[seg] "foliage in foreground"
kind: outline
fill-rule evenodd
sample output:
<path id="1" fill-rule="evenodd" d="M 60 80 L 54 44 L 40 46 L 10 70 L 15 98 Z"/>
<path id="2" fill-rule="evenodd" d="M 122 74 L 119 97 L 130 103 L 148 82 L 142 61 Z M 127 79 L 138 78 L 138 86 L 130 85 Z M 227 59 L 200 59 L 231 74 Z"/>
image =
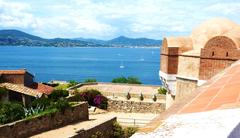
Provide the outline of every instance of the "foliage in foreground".
<path id="1" fill-rule="evenodd" d="M 121 76 L 123 77 L 114 78 L 112 81 L 112 83 L 121 83 L 136 84 L 142 84 L 140 80 L 136 77 L 128 77 L 128 78 Z"/>
<path id="2" fill-rule="evenodd" d="M 137 130 L 137 128 L 131 127 L 122 128 L 122 127 L 119 123 L 115 121 L 113 124 L 113 132 L 112 137 L 115 138 L 128 138 L 132 136 Z"/>
<path id="3" fill-rule="evenodd" d="M 8 90 L 6 88 L 2 87 L 0 87 L 0 98 L 8 93 Z"/>
<path id="4" fill-rule="evenodd" d="M 21 119 L 25 117 L 25 113 L 22 105 L 18 103 L 6 102 L 2 103 L 0 103 L 0 124 L 3 124 L 15 121 Z"/>
<path id="5" fill-rule="evenodd" d="M 158 94 L 161 94 L 166 95 L 167 91 L 168 90 L 163 87 L 160 87 L 158 90 Z"/>

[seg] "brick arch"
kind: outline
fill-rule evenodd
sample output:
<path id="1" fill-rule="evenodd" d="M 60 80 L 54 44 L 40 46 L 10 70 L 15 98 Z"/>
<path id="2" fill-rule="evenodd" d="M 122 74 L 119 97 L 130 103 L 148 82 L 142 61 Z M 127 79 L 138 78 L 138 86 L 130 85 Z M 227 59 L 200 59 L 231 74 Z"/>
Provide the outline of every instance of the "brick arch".
<path id="1" fill-rule="evenodd" d="M 235 40 L 227 36 L 216 36 L 214 37 L 207 41 L 207 42 L 204 47 L 206 49 L 210 49 L 215 47 L 215 48 L 230 49 L 238 49 L 238 47 L 237 43 L 234 41 Z"/>

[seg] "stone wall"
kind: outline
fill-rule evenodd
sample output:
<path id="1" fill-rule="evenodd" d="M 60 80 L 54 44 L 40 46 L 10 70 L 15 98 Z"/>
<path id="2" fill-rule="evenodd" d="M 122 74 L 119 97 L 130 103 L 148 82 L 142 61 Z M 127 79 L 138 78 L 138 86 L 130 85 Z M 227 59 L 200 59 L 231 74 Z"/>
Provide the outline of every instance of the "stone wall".
<path id="1" fill-rule="evenodd" d="M 101 137 L 106 138 L 111 138 L 111 135 L 113 131 L 113 124 L 116 120 L 116 117 L 112 118 L 109 119 L 103 123 L 97 124 L 93 127 L 86 130 L 82 130 L 78 131 L 76 135 L 69 137 L 72 138 L 91 138 L 93 134 L 96 134 L 96 132 L 99 132 L 104 135 Z"/>
<path id="2" fill-rule="evenodd" d="M 177 89 L 175 99 L 178 100 L 184 97 L 190 95 L 188 94 L 192 94 L 190 93 L 197 88 L 197 80 L 190 80 L 181 78 L 177 78 L 176 89 Z"/>
<path id="3" fill-rule="evenodd" d="M 197 79 L 199 76 L 200 59 L 199 57 L 187 56 L 182 55 L 182 56 L 179 57 L 179 63 L 178 74 L 176 75 L 190 78 L 194 78 Z"/>
<path id="4" fill-rule="evenodd" d="M 27 137 L 46 131 L 67 125 L 71 123 L 88 120 L 89 119 L 88 114 L 88 104 L 86 103 L 81 103 L 72 107 L 67 109 L 63 112 L 59 112 L 53 113 L 50 115 L 48 115 L 37 117 L 30 119 L 21 120 L 11 123 L 3 125 L 0 126 L 0 137 L 3 138 L 10 138 L 23 137 Z"/>
<path id="5" fill-rule="evenodd" d="M 108 111 L 120 112 L 133 113 L 160 113 L 164 111 L 165 109 L 165 103 L 155 102 L 136 101 L 126 100 L 119 100 L 109 99 L 108 102 Z"/>

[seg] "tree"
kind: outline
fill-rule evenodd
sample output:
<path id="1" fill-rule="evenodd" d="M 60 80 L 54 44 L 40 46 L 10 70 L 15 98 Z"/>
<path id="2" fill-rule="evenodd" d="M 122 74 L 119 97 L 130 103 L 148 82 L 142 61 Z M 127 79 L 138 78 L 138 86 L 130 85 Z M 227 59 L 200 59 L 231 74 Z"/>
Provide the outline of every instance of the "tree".
<path id="1" fill-rule="evenodd" d="M 112 81 L 112 83 L 122 83 L 135 84 L 142 84 L 138 78 L 136 77 L 127 77 L 129 78 L 123 77 L 117 77 L 119 78 L 114 78 Z"/>
<path id="2" fill-rule="evenodd" d="M 128 77 L 127 81 L 129 85 L 130 84 L 142 84 L 138 78 L 134 77 Z"/>
<path id="3" fill-rule="evenodd" d="M 96 82 L 98 81 L 95 79 L 93 79 L 89 78 L 91 79 L 87 79 L 83 82 L 87 83 Z"/>
<path id="4" fill-rule="evenodd" d="M 128 82 L 127 78 L 123 77 L 117 77 L 119 78 L 114 78 L 112 81 L 112 83 L 127 83 Z"/>

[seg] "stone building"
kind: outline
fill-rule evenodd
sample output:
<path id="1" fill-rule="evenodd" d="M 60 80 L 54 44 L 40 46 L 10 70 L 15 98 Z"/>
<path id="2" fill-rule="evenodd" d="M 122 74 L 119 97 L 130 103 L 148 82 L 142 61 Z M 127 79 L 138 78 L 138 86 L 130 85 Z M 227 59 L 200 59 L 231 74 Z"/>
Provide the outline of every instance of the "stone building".
<path id="1" fill-rule="evenodd" d="M 195 88 L 203 84 L 209 79 L 227 67 L 240 58 L 240 25 L 237 24 L 227 19 L 223 18 L 215 18 L 204 22 L 195 28 L 189 36 L 183 37 L 170 37 L 164 38 L 162 45 L 161 52 L 161 67 L 159 73 L 160 78 L 165 86 L 169 89 L 170 94 L 166 96 L 170 99 L 179 99 L 190 94 Z"/>
<path id="2" fill-rule="evenodd" d="M 43 96 L 43 95 L 47 95 L 51 93 L 53 90 L 53 88 L 49 86 L 39 83 L 35 82 L 34 80 L 34 76 L 27 71 L 25 70 L 0 70 L 0 87 L 2 88 L 6 88 L 8 92 L 7 94 L 1 95 L 0 96 L 0 101 L 13 101 L 22 102 L 25 106 L 31 103 L 31 101 L 35 98 L 39 98 Z"/>

